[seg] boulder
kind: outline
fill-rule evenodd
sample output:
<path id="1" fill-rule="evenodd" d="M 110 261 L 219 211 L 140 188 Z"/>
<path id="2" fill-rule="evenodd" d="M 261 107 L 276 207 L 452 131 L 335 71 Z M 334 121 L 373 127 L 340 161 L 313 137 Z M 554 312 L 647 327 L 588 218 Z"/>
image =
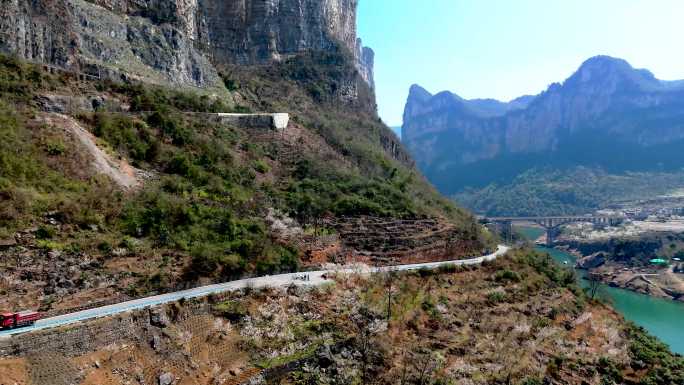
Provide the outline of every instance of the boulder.
<path id="1" fill-rule="evenodd" d="M 62 252 L 58 250 L 52 250 L 48 252 L 48 257 L 51 259 L 55 259 L 59 258 L 62 254 Z"/>
<path id="2" fill-rule="evenodd" d="M 149 313 L 150 315 L 150 324 L 158 327 L 163 328 L 167 327 L 170 323 L 169 319 L 165 312 L 161 309 L 156 308 L 154 309 L 150 309 Z"/>
<path id="3" fill-rule="evenodd" d="M 151 347 L 156 351 L 160 351 L 161 349 L 162 341 L 160 336 L 155 334 L 156 335 L 153 335 L 151 342 Z"/>
<path id="4" fill-rule="evenodd" d="M 322 368 L 327 368 L 335 363 L 335 359 L 332 353 L 330 346 L 322 346 L 317 355 L 318 365 Z"/>
<path id="5" fill-rule="evenodd" d="M 172 373 L 168 372 L 161 374 L 158 379 L 158 384 L 161 385 L 172 385 L 175 379 L 175 377 Z"/>

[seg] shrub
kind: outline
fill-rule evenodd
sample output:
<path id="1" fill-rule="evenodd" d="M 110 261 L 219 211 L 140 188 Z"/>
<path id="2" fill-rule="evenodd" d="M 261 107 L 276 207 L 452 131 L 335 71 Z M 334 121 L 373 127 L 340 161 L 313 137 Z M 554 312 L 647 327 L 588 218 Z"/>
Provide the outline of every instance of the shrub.
<path id="1" fill-rule="evenodd" d="M 520 282 L 521 279 L 519 274 L 516 272 L 512 271 L 508 269 L 504 269 L 504 270 L 497 271 L 495 275 L 495 280 L 498 282 L 508 281 L 513 282 Z"/>
<path id="2" fill-rule="evenodd" d="M 114 148 L 129 156 L 135 161 L 141 161 L 152 162 L 157 158 L 160 145 L 157 139 L 144 123 L 140 121 L 127 116 L 113 115 L 99 112 L 94 115 L 94 124 L 93 133 L 98 137 L 103 139 Z"/>
<path id="3" fill-rule="evenodd" d="M 226 112 L 230 110 L 221 99 L 195 93 L 168 89 L 161 87 L 157 87 L 147 84 L 117 84 L 109 83 L 108 87 L 114 92 L 126 94 L 131 98 L 131 110 L 138 112 L 146 112 L 172 109 L 185 112 Z"/>
<path id="4" fill-rule="evenodd" d="M 494 291 L 487 294 L 487 301 L 491 304 L 496 304 L 504 302 L 506 300 L 506 296 L 505 292 L 499 291 Z"/>
<path id="5" fill-rule="evenodd" d="M 166 137 L 171 139 L 173 144 L 177 146 L 183 146 L 192 143 L 193 139 L 193 135 L 191 130 L 186 125 L 178 115 L 172 113 L 167 109 L 161 109 L 148 116 L 146 120 L 150 126 L 156 128 Z"/>
<path id="6" fill-rule="evenodd" d="M 221 76 L 222 79 L 226 88 L 230 91 L 235 91 L 239 89 L 240 85 L 238 81 L 234 79 L 230 78 L 228 74 L 222 73 Z"/>
<path id="7" fill-rule="evenodd" d="M 230 254 L 230 250 L 224 245 L 218 245 L 202 243 L 195 246 L 191 253 L 193 257 L 192 263 L 192 267 L 195 272 L 201 275 L 208 276 L 229 276 L 227 277 L 237 276 L 244 272 L 246 265 L 245 261 L 240 255 Z"/>
<path id="8" fill-rule="evenodd" d="M 36 232 L 35 235 L 37 239 L 43 240 L 47 239 L 51 239 L 55 237 L 56 233 L 55 229 L 53 227 L 45 226 L 40 226 Z"/>
<path id="9" fill-rule="evenodd" d="M 246 306 L 241 302 L 229 300 L 213 305 L 211 310 L 216 314 L 223 317 L 228 319 L 233 322 L 238 322 L 249 314 Z"/>
<path id="10" fill-rule="evenodd" d="M 45 144 L 45 149 L 48 155 L 53 156 L 58 156 L 63 155 L 66 151 L 65 145 L 62 141 L 58 141 L 53 140 L 49 141 Z"/>
<path id="11" fill-rule="evenodd" d="M 571 288 L 577 283 L 577 277 L 575 271 L 572 269 L 562 267 L 552 259 L 552 257 L 548 254 L 539 253 L 532 250 L 524 250 L 518 254 L 518 260 L 534 268 L 539 273 L 545 276 L 559 286 Z"/>
<path id="12" fill-rule="evenodd" d="M 59 251 L 64 250 L 65 246 L 64 244 L 57 242 L 49 240 L 39 240 L 38 239 L 37 244 L 38 247 L 47 251 Z"/>
<path id="13" fill-rule="evenodd" d="M 432 314 L 436 311 L 436 307 L 434 303 L 430 297 L 424 299 L 424 300 L 421 304 L 421 309 L 427 313 Z"/>
<path id="14" fill-rule="evenodd" d="M 443 264 L 445 265 L 440 265 L 438 268 L 438 272 L 441 274 L 451 274 L 455 273 L 459 271 L 459 266 L 458 266 L 454 264 Z"/>
<path id="15" fill-rule="evenodd" d="M 256 160 L 258 161 L 254 161 L 253 166 L 254 170 L 258 172 L 259 173 L 264 174 L 270 171 L 270 167 L 269 166 L 265 161 L 261 160 Z"/>
<path id="16" fill-rule="evenodd" d="M 168 173 L 177 174 L 183 176 L 190 176 L 194 170 L 194 166 L 191 161 L 186 154 L 179 153 L 173 156 L 166 166 L 166 170 Z"/>
<path id="17" fill-rule="evenodd" d="M 263 255 L 257 259 L 255 269 L 258 274 L 272 274 L 276 273 L 297 271 L 299 266 L 299 260 L 297 250 L 280 245 L 268 244 L 263 252 Z"/>
<path id="18" fill-rule="evenodd" d="M 412 199 L 388 182 L 377 180 L 369 180 L 353 174 L 346 174 L 316 166 L 312 162 L 305 161 L 298 163 L 295 174 L 305 177 L 301 180 L 293 182 L 287 190 L 286 200 L 299 218 L 304 218 L 307 214 L 297 209 L 300 202 L 308 200 L 322 212 L 330 212 L 339 216 L 372 215 L 386 217 L 415 217 L 416 211 Z"/>
<path id="19" fill-rule="evenodd" d="M 623 378 L 621 372 L 618 368 L 616 364 L 610 359 L 605 357 L 601 357 L 598 362 L 598 372 L 601 376 L 601 384 L 618 384 L 623 383 Z"/>
<path id="20" fill-rule="evenodd" d="M 673 361 L 672 354 L 667 346 L 656 338 L 648 334 L 643 328 L 631 325 L 627 332 L 631 341 L 630 350 L 631 356 L 636 360 L 638 360 L 650 365 L 659 365 L 671 363 Z M 684 371 L 684 366 L 682 368 Z"/>
<path id="21" fill-rule="evenodd" d="M 521 382 L 520 381 L 520 385 L 542 385 L 543 383 L 543 381 L 538 378 L 532 377 L 531 378 L 527 378 Z"/>
<path id="22" fill-rule="evenodd" d="M 30 145 L 30 138 L 29 133 L 25 128 L 22 120 L 17 114 L 13 107 L 9 106 L 2 100 L 0 100 L 0 136 L 3 140 L 0 140 L 0 175 L 4 178 L 16 181 L 23 181 L 36 179 L 40 177 L 41 169 L 35 162 L 33 150 Z"/>
<path id="23" fill-rule="evenodd" d="M 107 241 L 102 241 L 97 245 L 97 249 L 102 252 L 106 254 L 111 253 L 111 252 L 113 249 L 112 244 Z"/>

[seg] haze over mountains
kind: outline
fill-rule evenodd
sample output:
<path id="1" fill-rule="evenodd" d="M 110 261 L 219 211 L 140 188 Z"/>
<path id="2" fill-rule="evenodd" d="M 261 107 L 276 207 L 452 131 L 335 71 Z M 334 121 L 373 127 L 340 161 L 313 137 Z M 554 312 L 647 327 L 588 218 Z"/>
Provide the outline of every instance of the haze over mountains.
<path id="1" fill-rule="evenodd" d="M 489 99 L 466 100 L 448 91 L 433 95 L 416 84 L 411 88 L 404 114 L 403 140 L 416 159 L 419 166 L 432 182 L 445 194 L 456 194 L 467 188 L 479 188 L 493 184 L 507 184 L 529 169 L 540 168 L 565 169 L 580 166 L 603 170 L 609 173 L 623 173 L 627 171 L 674 171 L 684 166 L 681 150 L 684 140 L 684 81 L 660 81 L 648 70 L 634 68 L 625 60 L 604 56 L 589 58 L 570 78 L 561 83 L 553 83 L 547 90 L 536 96 L 524 96 L 507 103 Z"/>
<path id="2" fill-rule="evenodd" d="M 402 131 L 402 127 L 400 126 L 391 126 L 390 128 L 401 140 Z"/>

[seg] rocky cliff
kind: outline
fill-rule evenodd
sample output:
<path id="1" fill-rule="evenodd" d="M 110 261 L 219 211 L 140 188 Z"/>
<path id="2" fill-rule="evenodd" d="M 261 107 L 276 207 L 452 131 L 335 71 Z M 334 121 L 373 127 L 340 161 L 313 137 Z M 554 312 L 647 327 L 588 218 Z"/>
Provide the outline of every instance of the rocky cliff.
<path id="1" fill-rule="evenodd" d="M 204 87 L 218 87 L 221 81 L 216 68 L 226 65 L 253 65 L 279 61 L 305 51 L 325 51 L 340 45 L 353 55 L 362 78 L 372 85 L 373 55 L 370 49 L 361 47 L 356 35 L 356 14 L 357 0 L 238 0 L 234 1 L 208 0 L 3 0 L 0 12 L 0 51 L 16 54 L 28 60 L 111 78 L 125 77 L 156 83 L 168 83 Z"/>
<path id="2" fill-rule="evenodd" d="M 647 70 L 634 69 L 624 60 L 600 56 L 589 59 L 564 83 L 554 83 L 544 92 L 536 96 L 527 96 L 505 103 L 492 100 L 465 100 L 449 92 L 433 95 L 418 86 L 412 87 L 404 115 L 403 139 L 428 177 L 445 192 L 452 193 L 469 186 L 480 186 L 495 182 L 505 182 L 533 166 L 600 166 L 612 171 L 659 169 L 676 169 L 684 165 L 684 160 L 675 150 L 684 138 L 684 126 L 680 123 L 684 113 L 684 88 L 682 82 L 668 82 L 657 79 Z"/>

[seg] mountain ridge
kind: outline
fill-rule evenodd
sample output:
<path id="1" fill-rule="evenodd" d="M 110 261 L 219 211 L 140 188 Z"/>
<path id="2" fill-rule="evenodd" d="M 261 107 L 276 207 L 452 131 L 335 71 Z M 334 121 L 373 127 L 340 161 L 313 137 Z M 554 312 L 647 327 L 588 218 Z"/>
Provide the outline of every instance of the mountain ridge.
<path id="1" fill-rule="evenodd" d="M 428 98 L 418 85 L 411 88 L 404 114 L 403 140 L 416 159 L 419 167 L 442 192 L 452 195 L 466 187 L 480 187 L 492 183 L 504 183 L 540 162 L 561 167 L 580 165 L 604 167 L 609 171 L 674 170 L 684 165 L 684 160 L 674 152 L 678 142 L 684 140 L 684 126 L 678 122 L 684 115 L 684 87 L 682 81 L 665 81 L 657 79 L 650 71 L 633 68 L 627 61 L 606 56 L 596 56 L 586 60 L 565 82 L 552 84 L 539 95 L 513 100 L 507 110 L 501 107 L 503 102 L 484 102 L 497 107 L 482 112 L 482 101 L 467 101 L 448 92 L 443 92 Z M 633 153 L 636 159 L 645 159 L 641 164 L 625 158 L 625 153 Z"/>

